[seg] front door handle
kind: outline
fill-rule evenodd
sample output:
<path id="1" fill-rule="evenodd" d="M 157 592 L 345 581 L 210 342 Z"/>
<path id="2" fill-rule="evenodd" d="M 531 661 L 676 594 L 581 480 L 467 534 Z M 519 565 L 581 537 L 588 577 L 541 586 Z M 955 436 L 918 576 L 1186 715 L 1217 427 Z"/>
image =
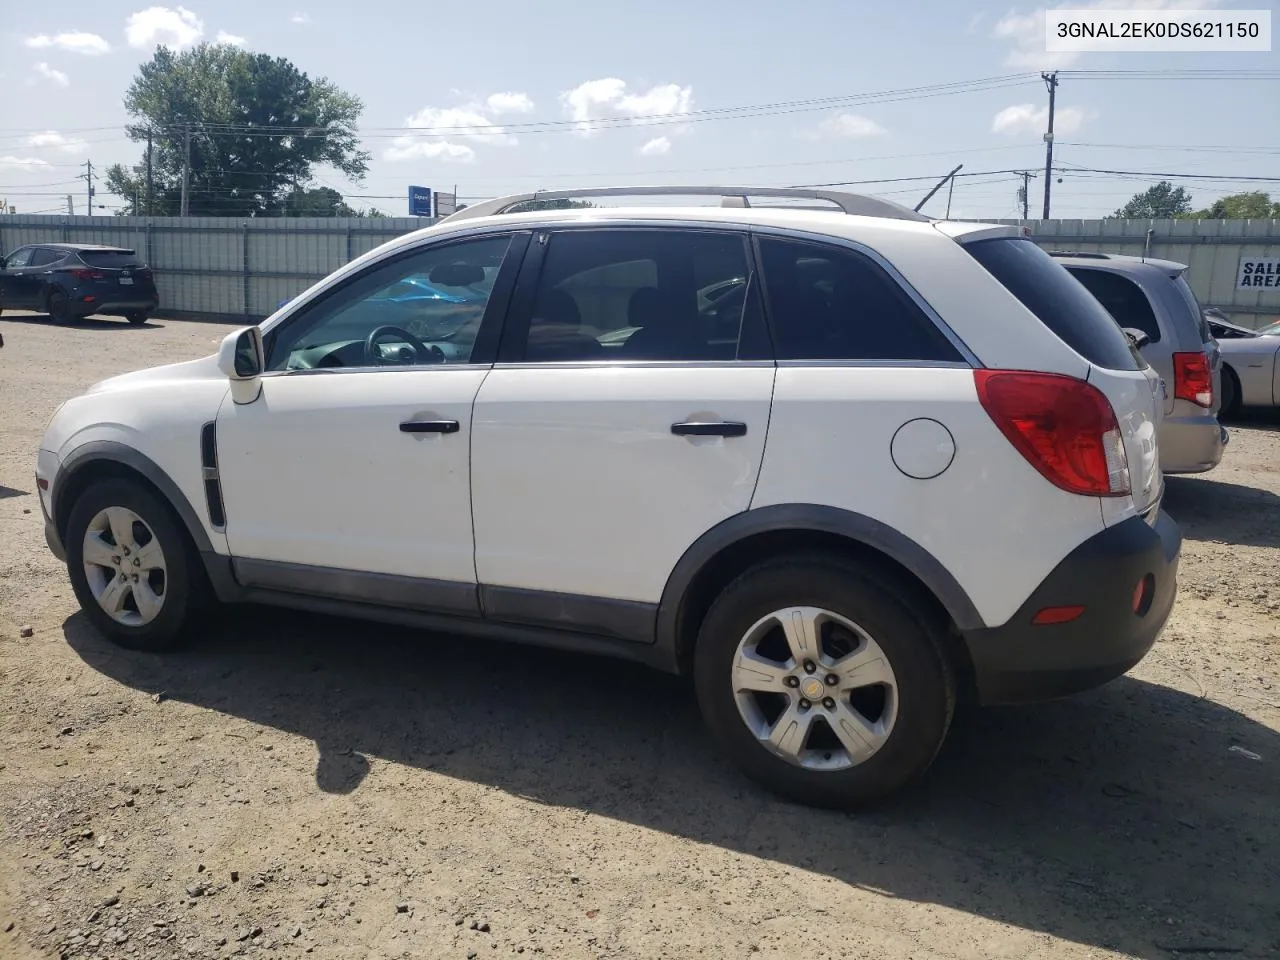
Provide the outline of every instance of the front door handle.
<path id="1" fill-rule="evenodd" d="M 398 424 L 401 432 L 413 434 L 430 433 L 450 434 L 459 432 L 459 422 L 455 420 L 422 420 L 418 421 L 405 421 Z"/>
<path id="2" fill-rule="evenodd" d="M 688 421 L 671 424 L 671 430 L 673 434 L 681 436 L 706 436 L 739 437 L 744 436 L 747 431 L 747 425 L 741 422 L 729 421 Z"/>

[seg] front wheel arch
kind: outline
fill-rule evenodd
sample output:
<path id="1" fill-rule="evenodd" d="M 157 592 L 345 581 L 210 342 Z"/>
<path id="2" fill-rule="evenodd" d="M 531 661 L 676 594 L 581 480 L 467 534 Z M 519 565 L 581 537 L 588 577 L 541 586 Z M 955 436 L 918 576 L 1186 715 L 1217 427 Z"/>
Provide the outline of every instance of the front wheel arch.
<path id="1" fill-rule="evenodd" d="M 174 513 L 181 527 L 185 529 L 196 551 L 203 553 L 213 552 L 213 546 L 195 510 L 177 485 L 154 461 L 130 447 L 113 441 L 94 441 L 76 450 L 63 463 L 53 489 L 51 512 L 59 537 L 65 537 L 69 518 L 75 502 L 88 487 L 97 481 L 117 477 L 139 481 L 151 489 Z"/>

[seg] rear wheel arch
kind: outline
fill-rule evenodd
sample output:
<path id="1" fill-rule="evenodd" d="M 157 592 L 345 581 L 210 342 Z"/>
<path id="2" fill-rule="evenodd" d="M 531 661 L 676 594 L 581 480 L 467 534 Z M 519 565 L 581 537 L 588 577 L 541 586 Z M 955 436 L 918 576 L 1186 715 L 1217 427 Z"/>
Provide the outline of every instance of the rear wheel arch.
<path id="1" fill-rule="evenodd" d="M 700 625 L 718 594 L 746 570 L 764 560 L 788 553 L 824 553 L 860 563 L 872 574 L 888 578 L 915 594 L 930 610 L 945 621 L 957 641 L 951 645 L 957 669 L 968 674 L 967 651 L 957 632 L 980 628 L 985 624 L 966 592 L 938 560 L 905 535 L 872 518 L 833 507 L 810 504 L 784 504 L 750 510 L 727 519 L 703 535 L 684 554 L 667 581 L 657 614 L 657 640 L 670 649 L 675 667 L 682 673 L 689 672 Z"/>
<path id="2" fill-rule="evenodd" d="M 1224 360 L 1222 364 L 1220 375 L 1222 386 L 1222 399 L 1219 411 L 1220 415 L 1230 416 L 1238 412 L 1241 405 L 1241 387 L 1240 378 L 1231 365 Z"/>

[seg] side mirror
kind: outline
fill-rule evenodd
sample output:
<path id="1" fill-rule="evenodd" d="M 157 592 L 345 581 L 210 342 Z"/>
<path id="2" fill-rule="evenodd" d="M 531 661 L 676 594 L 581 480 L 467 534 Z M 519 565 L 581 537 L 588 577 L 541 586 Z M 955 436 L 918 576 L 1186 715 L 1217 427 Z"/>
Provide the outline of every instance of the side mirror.
<path id="1" fill-rule="evenodd" d="M 218 368 L 231 382 L 232 400 L 238 404 L 247 404 L 256 400 L 261 390 L 260 376 L 265 366 L 264 348 L 261 331 L 256 325 L 235 331 L 224 338 L 218 352 Z"/>
<path id="2" fill-rule="evenodd" d="M 1121 328 L 1131 341 L 1135 349 L 1140 349 L 1151 341 L 1147 333 L 1138 329 L 1130 327 Z"/>
<path id="3" fill-rule="evenodd" d="M 250 380 L 259 376 L 263 371 L 265 364 L 263 343 L 260 329 L 254 325 L 235 331 L 222 340 L 218 355 L 218 364 L 220 371 L 232 380 Z"/>

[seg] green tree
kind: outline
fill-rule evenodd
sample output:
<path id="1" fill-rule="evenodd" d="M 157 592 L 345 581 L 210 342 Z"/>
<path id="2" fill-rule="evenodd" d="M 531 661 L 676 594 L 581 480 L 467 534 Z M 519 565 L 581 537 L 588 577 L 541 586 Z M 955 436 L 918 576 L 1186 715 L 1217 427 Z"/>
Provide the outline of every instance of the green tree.
<path id="1" fill-rule="evenodd" d="M 163 46 L 139 70 L 123 101 L 132 121 L 126 131 L 135 142 L 145 142 L 149 130 L 153 138 L 154 201 L 150 210 L 146 209 L 145 175 L 117 164 L 106 173 L 106 188 L 140 209 L 129 212 L 169 215 L 179 214 L 183 164 L 188 130 L 190 142 L 189 214 L 209 216 L 286 215 L 288 198 L 311 183 L 313 167 L 326 164 L 359 183 L 367 172 L 369 153 L 360 150 L 356 130 L 363 103 L 325 79 L 313 80 L 286 59 L 251 53 L 229 45 L 203 44 L 178 55 Z"/>
<path id="2" fill-rule="evenodd" d="M 548 210 L 561 210 L 585 208 L 597 206 L 589 201 L 567 199 L 530 200 L 513 206 L 507 213 L 517 213 L 534 212 Z"/>
<path id="3" fill-rule="evenodd" d="M 1179 217 L 1189 212 L 1191 208 L 1191 195 L 1184 187 L 1175 187 L 1168 181 L 1161 181 L 1151 187 L 1134 195 L 1124 206 L 1116 210 L 1108 219 L 1126 218 L 1131 219 L 1170 219 Z"/>
<path id="4" fill-rule="evenodd" d="M 357 217 L 363 215 L 344 203 L 342 193 L 328 187 L 293 190 L 284 200 L 282 215 L 293 217 Z"/>
<path id="5" fill-rule="evenodd" d="M 1280 202 L 1273 202 L 1267 192 L 1254 191 L 1225 196 L 1215 201 L 1207 208 L 1186 214 L 1185 218 L 1208 219 L 1257 219 L 1280 218 Z"/>

